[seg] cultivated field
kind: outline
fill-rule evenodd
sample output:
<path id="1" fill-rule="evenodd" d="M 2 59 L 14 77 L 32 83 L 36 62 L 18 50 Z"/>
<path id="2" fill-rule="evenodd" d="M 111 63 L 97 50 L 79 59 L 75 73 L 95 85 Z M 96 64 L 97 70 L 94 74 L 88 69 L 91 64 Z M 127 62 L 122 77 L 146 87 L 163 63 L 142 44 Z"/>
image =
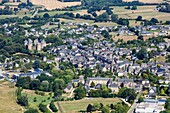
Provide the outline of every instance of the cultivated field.
<path id="1" fill-rule="evenodd" d="M 111 104 L 116 104 L 116 103 L 121 101 L 117 98 L 93 98 L 89 99 L 78 100 L 70 101 L 63 101 L 59 102 L 60 105 L 65 113 L 77 113 L 81 110 L 86 110 L 86 109 L 89 103 L 90 104 L 100 103 L 98 104 L 103 103 L 105 105 L 109 104 L 113 103 Z M 57 107 L 57 103 L 55 103 L 56 105 Z"/>
<path id="2" fill-rule="evenodd" d="M 161 0 L 139 0 L 139 2 L 148 3 L 161 3 L 165 1 Z M 131 2 L 135 0 L 122 0 L 126 2 Z"/>
<path id="3" fill-rule="evenodd" d="M 139 6 L 138 5 L 137 10 L 128 10 L 123 7 L 119 7 L 115 6 L 116 7 L 111 7 L 115 9 L 113 11 L 114 13 L 119 15 L 119 17 L 131 19 L 136 19 L 139 15 L 143 17 L 143 19 L 149 19 L 153 18 L 153 17 L 158 19 L 159 20 L 165 21 L 169 20 L 170 14 L 170 13 L 168 13 L 158 12 L 155 8 L 157 7 L 155 6 Z"/>
<path id="4" fill-rule="evenodd" d="M 15 87 L 11 87 L 11 86 L 15 86 L 14 85 L 6 81 L 0 81 L 0 113 L 22 113 L 22 109 L 21 106 L 18 105 L 15 100 L 15 92 L 16 88 Z"/>
<path id="5" fill-rule="evenodd" d="M 47 9 L 50 10 L 58 8 L 70 7 L 71 6 L 79 5 L 82 3 L 80 2 L 61 2 L 57 0 L 31 0 L 31 2 L 35 5 L 39 5 L 43 6 Z"/>

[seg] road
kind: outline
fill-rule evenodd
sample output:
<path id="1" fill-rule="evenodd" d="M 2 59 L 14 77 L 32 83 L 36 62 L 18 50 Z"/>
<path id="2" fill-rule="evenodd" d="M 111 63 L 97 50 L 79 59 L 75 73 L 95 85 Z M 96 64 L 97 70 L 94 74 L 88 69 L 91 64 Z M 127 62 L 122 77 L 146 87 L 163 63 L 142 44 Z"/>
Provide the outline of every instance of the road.
<path id="1" fill-rule="evenodd" d="M 36 9 L 36 10 L 32 16 L 33 19 L 34 15 L 35 17 L 38 12 L 38 9 Z"/>
<path id="2" fill-rule="evenodd" d="M 140 85 L 140 90 L 133 104 L 127 113 L 133 113 L 137 105 L 137 102 L 140 97 L 140 96 L 142 92 L 142 85 Z"/>
<path id="3" fill-rule="evenodd" d="M 68 98 L 72 98 L 73 97 L 74 89 L 73 87 L 73 89 L 68 97 Z"/>

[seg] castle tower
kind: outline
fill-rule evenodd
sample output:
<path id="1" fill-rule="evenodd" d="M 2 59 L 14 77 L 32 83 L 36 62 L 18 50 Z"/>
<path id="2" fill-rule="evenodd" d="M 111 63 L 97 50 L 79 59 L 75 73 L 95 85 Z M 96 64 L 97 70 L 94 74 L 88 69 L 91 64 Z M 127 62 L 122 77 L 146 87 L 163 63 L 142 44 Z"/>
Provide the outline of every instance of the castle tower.
<path id="1" fill-rule="evenodd" d="M 42 44 L 38 42 L 38 44 L 36 46 L 36 50 L 39 51 L 42 49 L 41 45 Z"/>
<path id="2" fill-rule="evenodd" d="M 46 44 L 45 40 L 42 40 L 41 42 L 41 46 L 43 49 L 46 45 Z"/>
<path id="3" fill-rule="evenodd" d="M 28 39 L 28 49 L 31 50 L 33 49 L 33 44 L 31 39 Z"/>

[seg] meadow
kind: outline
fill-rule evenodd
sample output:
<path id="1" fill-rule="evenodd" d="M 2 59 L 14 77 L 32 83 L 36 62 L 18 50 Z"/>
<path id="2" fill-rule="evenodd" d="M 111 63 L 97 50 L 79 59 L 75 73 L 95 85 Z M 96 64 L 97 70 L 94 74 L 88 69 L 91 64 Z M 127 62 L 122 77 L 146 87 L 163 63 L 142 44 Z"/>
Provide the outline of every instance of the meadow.
<path id="1" fill-rule="evenodd" d="M 80 100 L 68 101 L 63 101 L 59 102 L 60 106 L 61 106 L 63 111 L 66 113 L 77 113 L 81 110 L 86 110 L 86 109 L 88 105 L 88 104 L 92 104 L 99 103 L 97 104 L 103 103 L 103 105 L 111 104 L 115 104 L 121 101 L 117 98 L 87 98 L 85 99 Z M 57 103 L 55 103 L 56 105 L 57 107 Z"/>
<path id="2" fill-rule="evenodd" d="M 25 88 L 22 92 L 22 95 L 27 95 L 28 99 L 29 107 L 33 108 L 38 109 L 39 104 L 42 103 L 46 105 L 47 105 L 51 102 L 52 98 L 53 97 L 49 97 L 51 96 L 47 93 L 46 92 L 44 96 L 43 96 L 36 94 L 34 90 L 25 90 Z M 33 100 L 36 98 L 36 101 Z"/>

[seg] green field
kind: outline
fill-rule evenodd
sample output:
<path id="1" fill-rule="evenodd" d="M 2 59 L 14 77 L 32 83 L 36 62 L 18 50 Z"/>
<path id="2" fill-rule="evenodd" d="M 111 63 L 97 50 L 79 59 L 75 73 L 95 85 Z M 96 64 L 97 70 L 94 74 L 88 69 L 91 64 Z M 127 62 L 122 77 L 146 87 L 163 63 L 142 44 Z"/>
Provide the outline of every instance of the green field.
<path id="1" fill-rule="evenodd" d="M 91 98 L 89 99 L 78 100 L 70 101 L 63 101 L 59 102 L 60 105 L 65 113 L 77 113 L 81 110 L 86 110 L 86 107 L 89 105 L 87 104 L 91 104 L 100 103 L 98 104 L 103 103 L 105 105 L 109 104 L 113 103 L 111 104 L 115 104 L 121 101 L 117 98 Z M 55 103 L 56 105 L 57 107 L 57 103 Z"/>
<path id="2" fill-rule="evenodd" d="M 22 93 L 23 95 L 27 95 L 29 104 L 29 107 L 33 108 L 38 109 L 39 104 L 42 102 L 44 102 L 42 103 L 46 105 L 49 104 L 51 102 L 52 98 L 51 99 L 50 94 L 49 96 L 47 92 L 44 96 L 43 96 L 35 94 L 35 91 L 33 90 L 23 90 Z M 35 97 L 37 101 L 35 102 L 34 103 L 34 99 Z M 47 98 L 50 97 L 49 99 Z"/>

